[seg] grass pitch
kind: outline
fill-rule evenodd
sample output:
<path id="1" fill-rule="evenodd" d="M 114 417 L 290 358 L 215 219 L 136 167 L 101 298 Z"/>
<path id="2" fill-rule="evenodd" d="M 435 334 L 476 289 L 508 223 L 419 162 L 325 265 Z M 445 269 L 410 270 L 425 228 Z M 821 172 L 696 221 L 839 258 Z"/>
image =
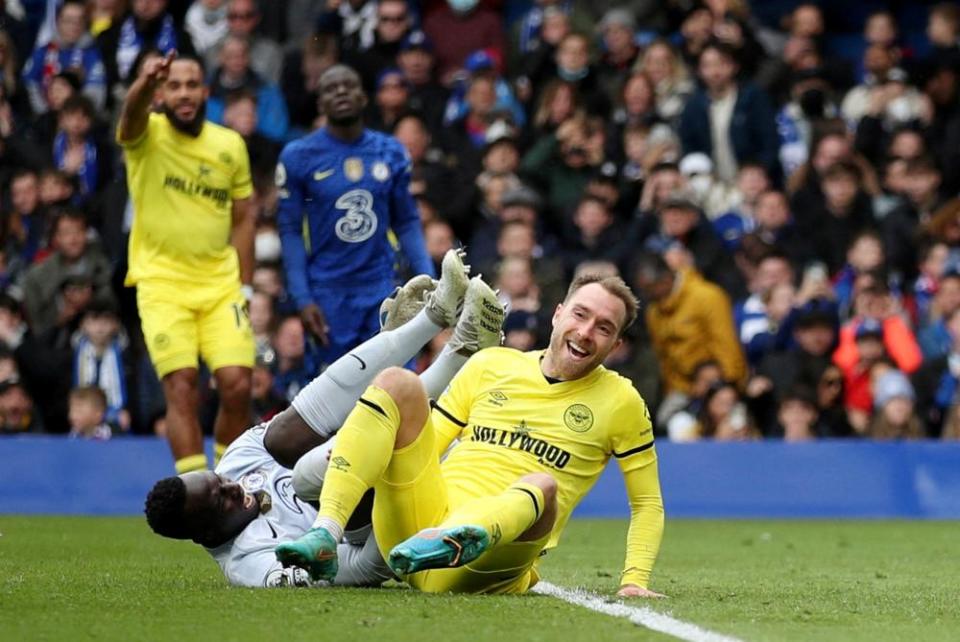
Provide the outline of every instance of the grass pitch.
<path id="1" fill-rule="evenodd" d="M 250 640 L 417 641 L 456 642 L 481 639 L 603 642 L 672 639 L 617 619 L 539 595 L 491 597 L 423 595 L 399 586 L 380 590 L 255 590 L 227 588 L 214 562 L 198 546 L 154 537 L 141 518 L 0 517 L 0 640 Z M 652 588 L 670 595 L 669 600 L 641 603 L 711 630 L 749 640 L 956 640 L 960 635 L 960 523 L 935 522 L 669 521 Z M 543 577 L 554 584 L 612 595 L 622 561 L 626 521 L 578 520 L 572 521 L 561 545 L 542 560 Z"/>

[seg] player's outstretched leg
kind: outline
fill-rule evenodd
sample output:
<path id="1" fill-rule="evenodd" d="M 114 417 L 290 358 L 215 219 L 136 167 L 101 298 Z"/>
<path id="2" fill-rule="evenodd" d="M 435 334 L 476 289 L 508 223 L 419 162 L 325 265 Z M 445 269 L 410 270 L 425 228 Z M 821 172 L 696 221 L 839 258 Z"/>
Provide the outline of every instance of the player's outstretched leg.
<path id="1" fill-rule="evenodd" d="M 435 290 L 427 295 L 427 302 L 425 308 L 428 316 L 433 323 L 441 327 L 452 327 L 457 323 L 457 319 L 463 306 L 469 279 L 469 266 L 464 265 L 463 260 L 465 253 L 462 249 L 451 249 L 446 253 L 442 262 L 440 279 Z"/>
<path id="2" fill-rule="evenodd" d="M 392 330 L 406 323 L 418 314 L 425 305 L 427 295 L 438 287 L 438 281 L 425 274 L 421 274 L 412 278 L 381 303 L 380 311 L 381 329 L 385 331 Z"/>
<path id="3" fill-rule="evenodd" d="M 389 554 L 388 564 L 394 572 L 401 576 L 411 574 L 422 570 L 459 567 L 474 560 L 486 551 L 490 544 L 490 538 L 486 529 L 477 525 L 460 525 L 447 528 L 435 528 L 425 529 L 394 547 Z"/>
<path id="4" fill-rule="evenodd" d="M 500 345 L 502 338 L 502 328 L 505 316 L 505 309 L 495 293 L 478 275 L 469 280 L 462 313 L 455 327 L 454 332 L 449 342 L 450 349 L 465 354 L 472 354 L 482 349 Z"/>
<path id="5" fill-rule="evenodd" d="M 338 571 L 338 542 L 325 528 L 315 527 L 296 540 L 291 541 L 280 544 L 275 547 L 275 555 L 284 567 L 294 566 L 306 569 L 314 581 L 333 581 Z"/>

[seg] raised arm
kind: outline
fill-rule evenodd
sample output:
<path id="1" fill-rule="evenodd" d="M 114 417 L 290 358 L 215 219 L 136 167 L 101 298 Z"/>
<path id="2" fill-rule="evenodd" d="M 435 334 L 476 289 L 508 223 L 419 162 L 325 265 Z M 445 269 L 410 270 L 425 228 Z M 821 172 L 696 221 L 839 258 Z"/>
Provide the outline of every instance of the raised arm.
<path id="1" fill-rule="evenodd" d="M 156 90 L 167 77 L 171 63 L 176 58 L 176 52 L 171 51 L 162 59 L 158 58 L 150 59 L 146 61 L 139 76 L 131 86 L 123 103 L 118 128 L 117 139 L 120 144 L 136 142 L 146 130 L 149 119 L 150 109 Z"/>

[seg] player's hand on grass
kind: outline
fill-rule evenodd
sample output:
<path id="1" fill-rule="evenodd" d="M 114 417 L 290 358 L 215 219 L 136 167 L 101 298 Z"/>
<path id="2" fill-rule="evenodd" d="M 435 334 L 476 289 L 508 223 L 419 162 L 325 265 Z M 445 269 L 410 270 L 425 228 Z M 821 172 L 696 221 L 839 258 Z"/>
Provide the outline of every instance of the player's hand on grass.
<path id="1" fill-rule="evenodd" d="M 657 593 L 648 589 L 632 584 L 626 584 L 621 587 L 617 593 L 618 597 L 628 597 L 651 598 L 658 599 L 667 597 L 666 595 Z"/>
<path id="2" fill-rule="evenodd" d="M 324 347 L 329 345 L 329 327 L 322 311 L 318 305 L 314 303 L 310 303 L 301 310 L 300 316 L 306 330 L 317 339 L 320 343 Z"/>

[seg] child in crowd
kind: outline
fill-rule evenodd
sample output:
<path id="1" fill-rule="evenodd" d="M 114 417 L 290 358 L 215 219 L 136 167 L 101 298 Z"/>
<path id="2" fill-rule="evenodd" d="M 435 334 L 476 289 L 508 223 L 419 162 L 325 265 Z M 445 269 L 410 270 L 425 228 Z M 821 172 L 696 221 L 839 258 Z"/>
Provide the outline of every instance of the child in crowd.
<path id="1" fill-rule="evenodd" d="M 107 399 L 103 390 L 95 386 L 84 386 L 71 390 L 69 398 L 69 408 L 68 413 L 70 425 L 70 438 L 77 438 L 99 440 L 111 439 L 112 431 L 106 420 L 107 406 Z"/>

